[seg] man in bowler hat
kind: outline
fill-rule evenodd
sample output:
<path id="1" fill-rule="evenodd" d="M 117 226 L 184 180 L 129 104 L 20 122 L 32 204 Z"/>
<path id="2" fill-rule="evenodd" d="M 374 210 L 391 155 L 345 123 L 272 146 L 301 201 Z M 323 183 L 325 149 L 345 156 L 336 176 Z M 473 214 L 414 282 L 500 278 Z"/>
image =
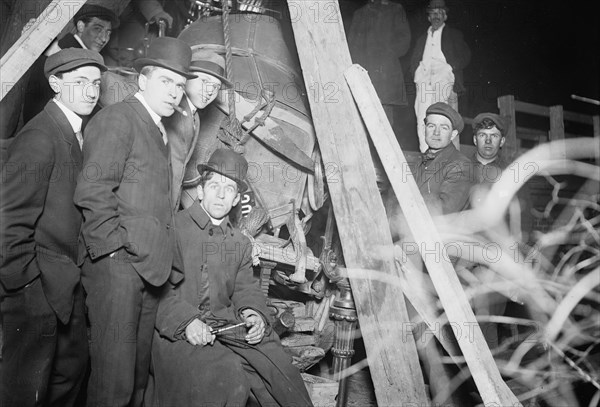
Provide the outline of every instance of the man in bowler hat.
<path id="1" fill-rule="evenodd" d="M 186 167 L 194 151 L 200 131 L 200 110 L 205 108 L 216 99 L 221 89 L 227 89 L 232 86 L 231 82 L 225 78 L 225 60 L 222 56 L 211 50 L 195 50 L 192 56 L 190 71 L 196 76 L 186 82 L 185 93 L 179 106 L 183 113 L 170 116 L 165 122 L 165 126 L 169 139 L 173 176 L 172 200 L 176 211 L 180 208 L 181 192 Z"/>
<path id="2" fill-rule="evenodd" d="M 191 47 L 178 39 L 163 37 L 154 40 L 149 47 L 147 57 L 136 60 L 135 68 L 139 71 L 139 93 L 103 109 L 88 124 L 84 149 L 84 170 L 78 180 L 74 201 L 83 213 L 82 236 L 87 252 L 82 268 L 82 282 L 87 294 L 86 301 L 91 329 L 91 374 L 88 387 L 88 406 L 141 406 L 150 366 L 150 350 L 159 292 L 169 277 L 177 249 L 173 228 L 169 150 L 162 119 L 173 114 L 183 95 L 186 79 L 194 77 L 188 73 L 191 56 Z"/>
<path id="3" fill-rule="evenodd" d="M 2 345 L 0 360 L 0 403 L 3 407 L 52 406 L 74 406 L 79 392 L 88 361 L 88 347 L 83 294 L 78 258 L 80 254 L 78 239 L 82 218 L 73 201 L 77 176 L 82 167 L 82 117 L 89 115 L 98 101 L 101 72 L 106 70 L 102 57 L 95 51 L 71 48 L 51 55 L 45 62 L 45 76 L 56 96 L 21 130 L 9 147 L 1 175 L 0 234 L 2 253 L 0 260 L 0 318 Z"/>
<path id="4" fill-rule="evenodd" d="M 231 224 L 228 213 L 240 202 L 240 196 L 247 188 L 246 179 L 248 164 L 242 156 L 229 149 L 216 149 L 206 164 L 197 166 L 201 177 L 197 188 L 198 198 L 190 207 L 178 213 L 175 218 L 176 231 L 182 246 L 184 278 L 182 282 L 166 290 L 159 304 L 152 352 L 153 362 L 153 374 L 145 397 L 149 405 L 198 407 L 211 406 L 245 406 L 252 391 L 261 406 L 311 406 L 312 404 L 297 368 L 291 364 L 291 357 L 284 351 L 278 338 L 271 326 L 265 297 L 252 270 L 252 245 L 247 237 Z M 239 325 L 243 325 L 217 333 L 219 329 Z"/>

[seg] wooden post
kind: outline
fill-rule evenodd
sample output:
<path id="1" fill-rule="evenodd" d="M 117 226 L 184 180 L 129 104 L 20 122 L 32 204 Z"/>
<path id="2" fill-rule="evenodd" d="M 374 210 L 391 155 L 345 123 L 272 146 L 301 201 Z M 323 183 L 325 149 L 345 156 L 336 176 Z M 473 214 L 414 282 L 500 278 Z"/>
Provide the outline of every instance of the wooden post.
<path id="1" fill-rule="evenodd" d="M 550 106 L 549 109 L 550 126 L 549 137 L 549 141 L 561 140 L 565 140 L 564 123 L 563 112 L 563 108 L 560 104 L 555 106 Z M 562 160 L 566 159 L 566 152 L 564 144 L 562 144 L 561 151 L 558 152 L 558 159 Z"/>
<path id="2" fill-rule="evenodd" d="M 34 24 L 2 57 L 0 61 L 0 71 L 2 72 L 1 85 L 0 100 L 4 97 L 60 32 L 63 28 L 72 18 L 77 11 L 85 4 L 86 0 L 54 0 L 48 6 L 37 18 Z"/>
<path id="3" fill-rule="evenodd" d="M 596 147 L 598 150 L 598 154 L 597 152 L 596 157 L 600 157 L 600 116 L 596 115 L 592 117 L 593 125 L 593 134 L 594 138 L 598 140 L 598 143 L 596 143 Z M 597 158 L 596 161 L 597 164 L 600 163 L 600 158 Z"/>
<path id="4" fill-rule="evenodd" d="M 411 231 L 415 238 L 428 271 L 449 320 L 461 327 L 457 340 L 485 405 L 513 406 L 518 404 L 518 400 L 503 381 L 457 276 L 449 259 L 441 253 L 444 244 L 412 175 L 407 175 L 408 164 L 396 139 L 368 75 L 362 67 L 354 64 L 345 74 L 351 90 L 367 127 Z M 431 257 L 430 253 L 440 254 Z"/>
<path id="5" fill-rule="evenodd" d="M 497 103 L 500 114 L 509 118 L 510 123 L 509 124 L 508 130 L 505 136 L 505 142 L 502 153 L 506 161 L 510 162 L 514 160 L 519 151 L 520 144 L 517 138 L 516 127 L 516 121 L 515 102 L 513 94 L 498 97 Z"/>
<path id="6" fill-rule="evenodd" d="M 313 121 L 324 163 L 329 170 L 326 175 L 345 261 L 347 268 L 378 404 L 382 406 L 415 405 L 424 406 L 429 405 L 405 304 L 401 289 L 373 278 L 372 270 L 380 271 L 394 278 L 398 277 L 393 258 L 392 241 L 383 205 L 376 183 L 375 169 L 371 160 L 366 132 L 342 74 L 351 64 L 338 1 L 321 1 L 289 0 L 288 4 L 293 31 L 310 104 Z"/>

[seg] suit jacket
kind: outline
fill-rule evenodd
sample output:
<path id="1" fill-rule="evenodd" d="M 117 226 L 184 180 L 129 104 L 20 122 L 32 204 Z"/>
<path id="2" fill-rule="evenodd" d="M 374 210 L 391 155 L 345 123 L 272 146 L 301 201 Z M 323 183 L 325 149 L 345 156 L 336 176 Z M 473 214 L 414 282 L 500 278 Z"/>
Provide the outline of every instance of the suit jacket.
<path id="1" fill-rule="evenodd" d="M 171 201 L 171 175 L 168 150 L 163 141 L 160 131 L 147 110 L 134 96 L 105 108 L 91 119 L 86 130 L 83 152 L 84 158 L 84 170 L 78 180 L 74 200 L 83 212 L 82 237 L 89 256 L 93 260 L 123 248 L 132 256 L 131 262 L 140 276 L 152 285 L 161 286 L 169 276 L 176 248 L 173 230 L 173 216 Z"/>
<path id="2" fill-rule="evenodd" d="M 439 152 L 433 160 L 427 162 L 421 157 L 416 167 L 415 176 L 416 182 L 428 208 L 432 215 L 447 214 L 460 211 L 468 207 L 469 193 L 474 181 L 474 176 L 471 160 L 456 149 L 457 148 L 451 143 Z"/>
<path id="3" fill-rule="evenodd" d="M 182 185 L 185 173 L 186 167 L 194 151 L 194 147 L 198 139 L 200 124 L 200 119 L 198 119 L 198 126 L 194 131 L 193 124 L 193 118 L 188 100 L 185 96 L 180 103 L 180 107 L 187 113 L 187 117 L 177 112 L 171 116 L 164 119 L 164 125 L 167 131 L 170 149 L 170 155 L 172 167 L 172 192 L 171 199 L 174 205 L 175 212 L 179 207 Z M 194 114 L 198 115 L 198 111 Z"/>
<path id="4" fill-rule="evenodd" d="M 74 288 L 80 282 L 80 271 L 77 265 L 78 253 L 78 237 L 81 224 L 81 216 L 72 200 L 78 175 L 82 167 L 82 154 L 72 128 L 65 115 L 54 102 L 49 102 L 42 111 L 21 130 L 8 149 L 8 158 L 2 169 L 2 199 L 0 213 L 0 237 L 3 247 L 0 263 L 0 276 L 3 287 L 7 290 L 19 289 L 37 277 L 41 276 L 45 294 L 49 303 L 63 323 L 68 322 L 72 309 Z"/>
<path id="5" fill-rule="evenodd" d="M 442 51 L 447 62 L 451 67 L 455 76 L 454 91 L 458 94 L 464 93 L 466 89 L 464 83 L 463 69 L 469 64 L 471 57 L 471 52 L 468 46 L 464 40 L 463 35 L 459 30 L 450 27 L 446 24 L 442 30 L 441 47 Z M 416 43 L 411 56 L 410 71 L 413 77 L 423 56 L 427 36 L 427 32 L 419 37 Z"/>

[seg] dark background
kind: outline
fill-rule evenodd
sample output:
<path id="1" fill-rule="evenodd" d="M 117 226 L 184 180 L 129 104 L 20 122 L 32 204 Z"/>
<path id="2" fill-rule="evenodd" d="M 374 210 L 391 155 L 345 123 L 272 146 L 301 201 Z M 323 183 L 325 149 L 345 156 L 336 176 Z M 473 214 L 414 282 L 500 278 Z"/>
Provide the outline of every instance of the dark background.
<path id="1" fill-rule="evenodd" d="M 472 117 L 483 111 L 497 112 L 497 96 L 512 94 L 518 100 L 546 106 L 563 105 L 564 110 L 595 115 L 600 114 L 600 107 L 571 99 L 571 93 L 599 100 L 600 46 L 600 13 L 597 1 L 483 0 L 445 0 L 449 10 L 447 24 L 461 30 L 472 52 L 472 60 L 464 72 L 467 91 L 459 100 L 459 110 L 463 116 Z M 396 0 L 404 6 L 411 29 L 413 46 L 417 38 L 425 32 L 429 25 L 425 11 L 429 0 Z M 353 12 L 367 2 L 363 0 L 340 0 L 340 6 L 346 27 L 350 25 Z M 550 126 L 530 117 L 518 117 L 519 125 Z M 591 128 L 571 127 L 566 123 L 566 132 L 591 134 Z M 468 143 L 471 136 L 466 129 L 461 138 L 461 143 Z M 407 69 L 411 49 L 403 59 L 403 68 Z M 412 84 L 412 79 L 405 75 L 408 84 Z"/>

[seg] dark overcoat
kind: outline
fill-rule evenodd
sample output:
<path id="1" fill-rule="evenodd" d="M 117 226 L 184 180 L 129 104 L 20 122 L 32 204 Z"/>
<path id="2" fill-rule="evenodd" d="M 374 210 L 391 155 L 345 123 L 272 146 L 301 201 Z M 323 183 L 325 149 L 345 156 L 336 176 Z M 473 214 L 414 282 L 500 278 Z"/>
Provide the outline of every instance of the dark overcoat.
<path id="1" fill-rule="evenodd" d="M 253 274 L 250 241 L 231 225 L 227 217 L 220 226 L 214 226 L 197 200 L 193 205 L 177 214 L 176 227 L 183 254 L 184 277 L 183 282 L 167 290 L 159 303 L 152 354 L 152 373 L 145 400 L 149 406 L 199 406 L 244 405 L 251 388 L 263 405 L 294 405 L 311 406 L 310 401 L 298 370 L 291 363 L 291 357 L 284 352 L 278 338 L 269 325 L 265 336 L 260 344 L 232 348 L 218 340 L 212 345 L 193 346 L 184 339 L 185 327 L 196 317 L 212 326 L 221 326 L 242 322 L 239 313 L 242 309 L 251 308 L 259 312 L 268 323 L 270 319 L 266 306 L 265 296 L 260 291 L 257 278 Z M 239 343 L 244 343 L 242 330 L 236 337 Z"/>
<path id="2" fill-rule="evenodd" d="M 456 149 L 453 143 L 438 152 L 433 160 L 427 161 L 422 157 L 419 161 L 415 170 L 415 179 L 420 191 L 429 210 L 432 215 L 448 214 L 460 211 L 466 208 L 469 202 L 469 195 L 471 188 L 475 183 L 472 163 L 470 159 Z"/>

